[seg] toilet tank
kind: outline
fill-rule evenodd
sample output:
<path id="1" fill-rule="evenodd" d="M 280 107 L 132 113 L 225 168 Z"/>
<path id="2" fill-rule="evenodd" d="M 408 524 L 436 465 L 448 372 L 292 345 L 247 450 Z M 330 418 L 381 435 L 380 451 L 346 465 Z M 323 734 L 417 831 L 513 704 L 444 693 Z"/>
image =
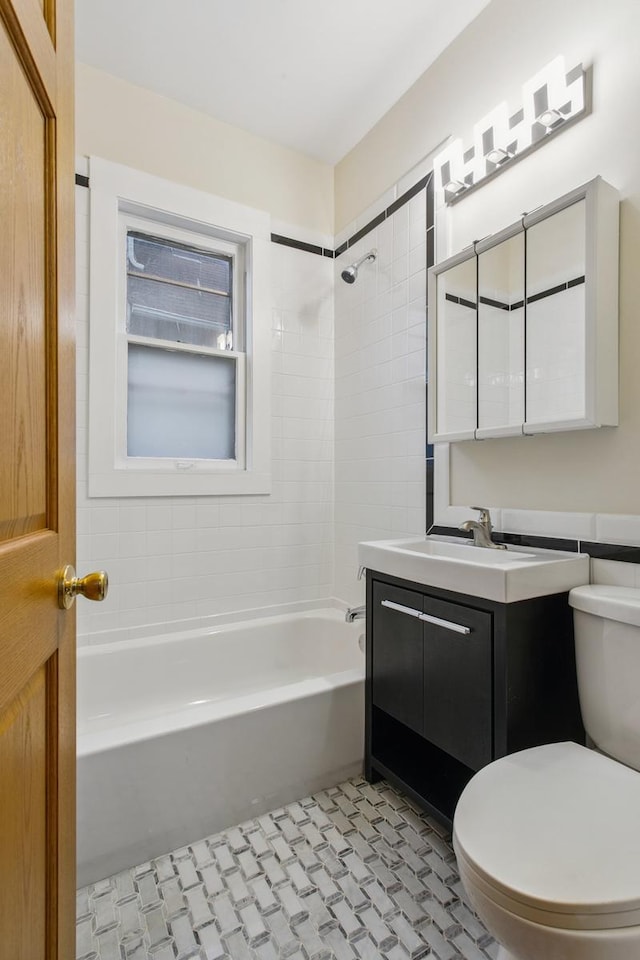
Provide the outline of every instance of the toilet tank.
<path id="1" fill-rule="evenodd" d="M 571 589 L 568 602 L 573 606 L 577 676 L 581 710 L 585 730 L 597 748 L 612 757 L 640 771 L 640 588 L 587 585 Z"/>

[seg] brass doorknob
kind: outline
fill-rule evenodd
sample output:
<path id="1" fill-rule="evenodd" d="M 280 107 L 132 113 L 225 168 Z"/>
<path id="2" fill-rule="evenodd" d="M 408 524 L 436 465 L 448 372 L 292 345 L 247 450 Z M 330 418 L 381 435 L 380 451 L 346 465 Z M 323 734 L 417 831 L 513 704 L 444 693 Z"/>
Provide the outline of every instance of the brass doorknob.
<path id="1" fill-rule="evenodd" d="M 79 594 L 92 601 L 102 601 L 106 598 L 108 591 L 108 574 L 104 571 L 93 572 L 81 578 L 77 577 L 74 567 L 68 564 L 63 570 L 58 582 L 58 604 L 61 609 L 69 609 L 75 601 L 75 597 Z"/>

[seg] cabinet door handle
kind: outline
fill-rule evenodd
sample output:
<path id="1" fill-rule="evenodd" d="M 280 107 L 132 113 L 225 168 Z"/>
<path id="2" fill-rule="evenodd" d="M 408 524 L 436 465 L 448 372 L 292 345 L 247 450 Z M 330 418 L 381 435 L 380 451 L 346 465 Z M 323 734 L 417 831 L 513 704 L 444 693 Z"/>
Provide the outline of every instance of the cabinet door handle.
<path id="1" fill-rule="evenodd" d="M 387 600 L 382 600 L 381 605 L 396 611 L 413 617 L 417 619 L 422 619 L 423 615 L 421 611 Z"/>
<path id="2" fill-rule="evenodd" d="M 436 617 L 425 613 L 420 613 L 420 619 L 424 621 L 464 635 L 468 635 L 472 632 L 470 628 L 457 623 Z"/>
<path id="3" fill-rule="evenodd" d="M 427 622 L 464 635 L 468 635 L 472 632 L 471 628 L 421 612 L 413 608 L 409 607 L 387 600 L 382 600 L 381 605 L 403 614 L 411 616 L 424 622 Z"/>

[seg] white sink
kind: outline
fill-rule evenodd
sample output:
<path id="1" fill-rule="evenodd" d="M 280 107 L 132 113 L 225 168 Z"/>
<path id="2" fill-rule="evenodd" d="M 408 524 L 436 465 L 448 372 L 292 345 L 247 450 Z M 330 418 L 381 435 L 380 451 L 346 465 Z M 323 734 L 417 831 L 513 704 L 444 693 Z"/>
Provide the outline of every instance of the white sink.
<path id="1" fill-rule="evenodd" d="M 534 552 L 523 552 L 514 550 L 509 547 L 505 550 L 477 547 L 467 540 L 459 539 L 455 542 L 426 537 L 420 540 L 379 541 L 406 551 L 420 555 L 425 555 L 450 559 L 459 559 L 468 563 L 493 564 L 509 564 L 519 560 L 535 558 Z"/>
<path id="2" fill-rule="evenodd" d="M 359 543 L 358 551 L 359 563 L 369 569 L 425 585 L 437 587 L 455 592 L 507 603 L 564 591 L 589 582 L 589 556 L 579 553 L 530 548 L 505 550 L 477 547 L 465 540 L 432 536 L 419 539 L 390 540 Z"/>

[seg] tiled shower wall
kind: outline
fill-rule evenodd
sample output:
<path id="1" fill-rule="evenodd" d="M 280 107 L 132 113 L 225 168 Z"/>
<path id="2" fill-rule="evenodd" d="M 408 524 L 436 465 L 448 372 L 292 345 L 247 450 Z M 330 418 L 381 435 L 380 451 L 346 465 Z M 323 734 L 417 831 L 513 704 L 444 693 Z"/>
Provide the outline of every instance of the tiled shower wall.
<path id="1" fill-rule="evenodd" d="M 102 631 L 119 630 L 117 636 L 125 640 L 133 628 L 273 605 L 330 597 L 333 592 L 333 264 L 330 259 L 272 243 L 273 336 L 272 359 L 272 494 L 268 496 L 170 498 L 87 499 L 86 481 L 88 369 L 88 190 L 77 186 L 78 481 L 78 569 L 81 574 L 100 567 L 108 570 L 112 589 L 103 604 L 78 603 L 78 630 L 80 643 Z"/>
<path id="2" fill-rule="evenodd" d="M 334 597 L 354 603 L 363 600 L 363 584 L 357 582 L 357 544 L 360 540 L 423 535 L 425 528 L 425 483 L 426 189 L 422 190 L 335 260 L 279 244 L 272 244 L 272 471 L 273 483 L 271 496 L 229 497 L 88 499 L 86 481 L 88 374 L 88 190 L 77 187 L 78 494 L 78 571 L 107 568 L 113 588 L 104 604 L 78 604 L 78 632 L 81 643 L 117 629 L 119 638 L 126 639 L 138 628 L 270 606 Z M 356 283 L 348 286 L 340 278 L 341 270 L 374 246 L 377 250 L 376 263 L 363 265 Z M 382 197 L 375 214 L 418 180 L 418 173 Z M 341 235 L 350 238 L 370 217 L 370 211 Z M 330 238 L 303 237 L 309 241 L 331 246 Z"/>
<path id="3" fill-rule="evenodd" d="M 355 604 L 364 601 L 364 584 L 357 581 L 357 542 L 364 540 L 425 535 L 425 359 L 426 319 L 426 193 L 424 189 L 335 260 L 335 397 L 336 411 L 335 484 L 335 595 Z M 375 263 L 362 265 L 357 282 L 349 286 L 339 277 L 343 268 L 375 246 L 378 253 Z M 385 199 L 388 204 L 401 192 L 401 185 Z M 343 233 L 351 237 L 360 225 L 356 223 Z"/>

